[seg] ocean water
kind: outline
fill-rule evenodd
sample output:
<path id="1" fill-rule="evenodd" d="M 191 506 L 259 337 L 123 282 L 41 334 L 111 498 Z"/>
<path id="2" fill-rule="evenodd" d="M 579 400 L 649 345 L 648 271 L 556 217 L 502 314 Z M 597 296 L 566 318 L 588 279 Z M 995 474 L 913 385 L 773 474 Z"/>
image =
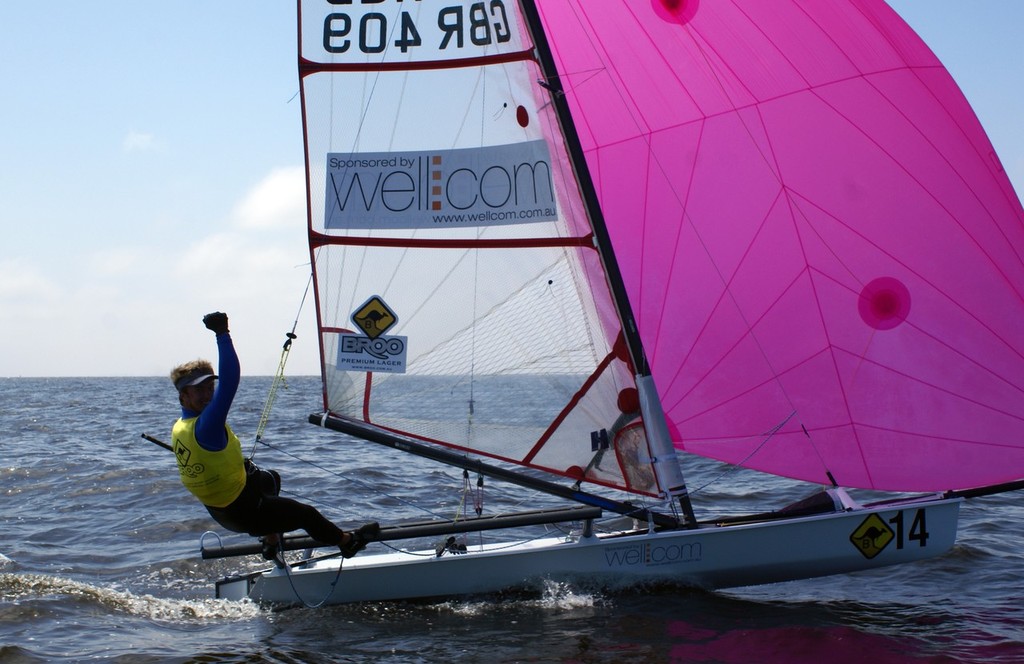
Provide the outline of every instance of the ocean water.
<path id="1" fill-rule="evenodd" d="M 250 603 L 213 600 L 213 582 L 227 574 L 265 567 L 258 557 L 202 561 L 198 540 L 215 525 L 179 484 L 171 454 L 140 438 L 144 432 L 165 440 L 177 412 L 176 396 L 166 378 L 0 379 L 0 662 L 102 661 L 125 662 L 782 662 L 1024 662 L 1024 494 L 1012 493 L 969 501 L 963 506 L 959 542 L 950 554 L 931 561 L 852 575 L 718 592 L 663 586 L 612 592 L 550 583 L 490 597 L 275 610 Z M 462 473 L 367 443 L 353 443 L 305 422 L 318 405 L 319 380 L 300 376 L 280 393 L 256 463 L 282 471 L 285 489 L 312 503 L 341 525 L 453 514 L 462 498 Z M 687 459 L 690 487 L 706 486 L 695 499 L 698 516 L 781 506 L 804 496 L 806 487 L 742 472 L 725 473 L 713 463 Z M 244 441 L 251 440 L 271 379 L 245 377 L 230 420 Z M 484 512 L 528 504 L 525 491 L 487 481 Z M 247 541 L 232 535 L 225 543 Z"/>

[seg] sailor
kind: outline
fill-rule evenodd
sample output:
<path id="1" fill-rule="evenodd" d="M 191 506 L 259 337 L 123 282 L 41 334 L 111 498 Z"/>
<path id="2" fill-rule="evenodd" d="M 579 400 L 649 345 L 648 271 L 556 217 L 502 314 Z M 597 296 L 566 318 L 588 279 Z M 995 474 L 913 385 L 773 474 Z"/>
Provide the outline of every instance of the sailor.
<path id="1" fill-rule="evenodd" d="M 365 547 L 369 537 L 379 533 L 379 525 L 372 523 L 346 533 L 322 515 L 314 507 L 280 496 L 280 476 L 274 471 L 261 470 L 243 456 L 240 441 L 225 421 L 240 381 L 240 365 L 229 333 L 227 314 L 214 311 L 203 318 L 204 325 L 216 334 L 219 358 L 219 376 L 207 360 L 195 360 L 175 367 L 169 375 L 178 392 L 182 411 L 172 430 L 172 441 L 182 483 L 199 500 L 218 523 L 229 530 L 261 537 L 264 543 L 264 554 L 268 559 L 276 556 L 280 533 L 301 529 L 323 544 L 338 546 L 344 557 L 350 558 Z"/>

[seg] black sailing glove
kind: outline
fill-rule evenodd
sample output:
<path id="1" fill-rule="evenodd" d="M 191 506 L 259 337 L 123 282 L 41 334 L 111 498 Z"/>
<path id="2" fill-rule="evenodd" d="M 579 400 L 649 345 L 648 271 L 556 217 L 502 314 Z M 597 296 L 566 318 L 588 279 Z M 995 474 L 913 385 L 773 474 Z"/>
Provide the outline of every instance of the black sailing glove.
<path id="1" fill-rule="evenodd" d="M 228 327 L 228 318 L 226 314 L 221 312 L 212 312 L 203 317 L 203 322 L 206 327 L 217 334 L 225 334 L 229 332 Z"/>

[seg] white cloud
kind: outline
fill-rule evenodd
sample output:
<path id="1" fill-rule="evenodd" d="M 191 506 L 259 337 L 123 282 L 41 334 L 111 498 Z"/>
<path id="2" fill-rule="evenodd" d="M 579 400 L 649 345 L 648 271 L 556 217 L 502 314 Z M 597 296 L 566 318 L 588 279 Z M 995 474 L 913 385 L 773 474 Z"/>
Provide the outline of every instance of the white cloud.
<path id="1" fill-rule="evenodd" d="M 285 335 L 293 327 L 309 273 L 304 217 L 303 177 L 301 169 L 278 169 L 269 174 L 242 197 L 230 219 L 207 221 L 208 234 L 184 237 L 178 246 L 117 245 L 117 236 L 109 236 L 105 247 L 57 259 L 51 254 L 0 260 L 0 346 L 17 351 L 0 354 L 0 376 L 107 376 L 162 375 L 177 363 L 200 356 L 216 357 L 213 336 L 202 326 L 202 315 L 213 310 L 227 311 L 245 375 L 268 375 L 275 371 Z M 289 375 L 318 373 L 319 361 L 312 298 L 305 300 L 289 365 Z M 294 199 L 298 174 L 298 204 Z"/>
<path id="2" fill-rule="evenodd" d="M 246 374 L 272 374 L 276 368 L 284 335 L 294 323 L 309 276 L 309 258 L 305 227 L 305 176 L 302 167 L 275 169 L 248 191 L 232 211 L 230 227 L 197 239 L 172 259 L 173 267 L 167 277 L 182 295 L 177 300 L 184 319 L 168 321 L 175 328 L 179 339 L 194 338 L 192 355 L 177 350 L 178 356 L 168 359 L 172 364 L 202 354 L 214 353 L 211 339 L 206 339 L 200 320 L 204 313 L 220 309 L 228 313 L 235 343 Z M 301 339 L 293 348 L 289 368 L 291 374 L 319 373 L 319 354 L 314 325 L 315 312 L 312 300 L 306 299 L 297 331 Z"/>
<path id="3" fill-rule="evenodd" d="M 0 311 L 8 312 L 19 303 L 45 304 L 54 301 L 59 295 L 59 289 L 54 282 L 35 266 L 23 259 L 0 260 Z"/>
<path id="4" fill-rule="evenodd" d="M 288 167 L 274 170 L 253 188 L 235 208 L 233 212 L 233 219 L 236 227 L 246 229 L 277 228 L 302 229 L 306 222 L 305 189 L 305 172 L 303 167 Z"/>
<path id="5" fill-rule="evenodd" d="M 127 153 L 136 152 L 145 152 L 157 149 L 159 145 L 154 135 L 147 133 L 131 130 L 122 141 L 122 150 Z"/>
<path id="6" fill-rule="evenodd" d="M 134 247 L 117 247 L 102 250 L 91 255 L 87 262 L 89 269 L 99 275 L 113 276 L 124 275 L 129 275 L 148 261 L 146 257 L 150 254 L 148 248 Z"/>

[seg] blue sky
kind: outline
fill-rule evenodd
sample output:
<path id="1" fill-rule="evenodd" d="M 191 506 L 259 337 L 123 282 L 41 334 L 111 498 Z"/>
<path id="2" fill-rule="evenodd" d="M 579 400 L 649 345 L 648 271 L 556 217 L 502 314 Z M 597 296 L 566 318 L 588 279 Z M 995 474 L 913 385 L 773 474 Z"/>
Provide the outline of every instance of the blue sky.
<path id="1" fill-rule="evenodd" d="M 0 376 L 163 376 L 175 363 L 216 353 L 211 333 L 202 328 L 201 315 L 214 309 L 228 312 L 245 374 L 273 374 L 285 334 L 296 319 L 308 275 L 303 187 L 301 126 L 295 58 L 294 2 L 105 0 L 91 3 L 6 2 L 0 4 L 0 76 L 4 89 L 0 115 Z M 1024 65 L 1019 32 L 1024 23 L 1024 0 L 890 0 L 890 4 L 925 38 L 958 81 L 986 127 L 1018 192 L 1024 192 Z M 319 371 L 311 298 L 302 310 L 288 373 L 310 375 Z"/>

